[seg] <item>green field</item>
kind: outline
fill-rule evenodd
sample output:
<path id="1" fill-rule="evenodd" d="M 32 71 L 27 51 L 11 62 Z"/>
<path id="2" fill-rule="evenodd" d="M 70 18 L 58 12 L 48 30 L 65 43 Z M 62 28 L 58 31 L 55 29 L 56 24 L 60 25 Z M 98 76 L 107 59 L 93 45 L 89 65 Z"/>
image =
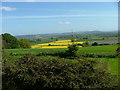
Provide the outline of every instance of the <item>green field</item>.
<path id="1" fill-rule="evenodd" d="M 78 53 L 89 53 L 100 54 L 111 55 L 115 54 L 115 50 L 117 49 L 118 45 L 108 45 L 104 46 L 96 46 L 82 47 L 79 48 Z M 50 49 L 46 49 L 42 48 L 43 49 L 7 49 L 4 51 L 11 53 L 23 54 L 28 53 L 36 54 L 40 52 L 55 52 L 64 51 L 68 49 L 66 48 L 57 48 L 59 49 L 54 48 Z"/>
<path id="2" fill-rule="evenodd" d="M 87 58 L 92 60 L 96 60 L 99 61 L 99 63 L 101 63 L 101 65 L 104 69 L 107 69 L 111 73 L 116 75 L 118 75 L 118 58 Z M 105 63 L 103 64 L 103 63 Z M 102 63 L 101 63 L 102 62 Z"/>
<path id="3" fill-rule="evenodd" d="M 85 53 L 91 53 L 100 54 L 111 55 L 115 54 L 115 50 L 117 49 L 118 45 L 108 45 L 104 46 L 99 46 L 91 47 L 93 46 L 80 48 L 78 52 Z"/>
<path id="4" fill-rule="evenodd" d="M 116 54 L 115 51 L 118 46 L 119 45 L 107 45 L 105 46 L 95 46 L 83 47 L 79 48 L 78 53 L 79 54 L 88 54 L 103 55 L 114 55 Z M 39 52 L 50 53 L 63 52 L 67 50 L 67 47 L 66 49 L 62 48 L 60 49 L 7 49 L 4 51 L 11 53 L 12 53 L 14 58 L 19 58 L 25 55 L 25 54 L 29 54 L 30 53 L 35 55 L 41 53 Z M 118 58 L 87 58 L 89 59 L 99 61 L 107 62 L 108 66 L 108 71 L 113 74 L 118 74 Z M 55 56 L 51 56 L 47 55 L 49 56 L 42 56 L 40 57 L 49 58 L 56 58 Z M 74 60 L 75 59 L 71 60 L 74 61 Z M 14 62 L 14 61 L 15 60 L 11 61 Z M 63 60 L 65 60 L 64 58 Z M 67 58 L 66 60 L 68 60 Z"/>

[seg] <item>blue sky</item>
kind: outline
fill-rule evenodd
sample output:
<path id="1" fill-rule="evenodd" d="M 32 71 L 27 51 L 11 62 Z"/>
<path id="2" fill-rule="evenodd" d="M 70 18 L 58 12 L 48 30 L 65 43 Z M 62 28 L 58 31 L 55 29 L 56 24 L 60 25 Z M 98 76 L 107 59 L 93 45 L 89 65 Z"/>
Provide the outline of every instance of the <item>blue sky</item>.
<path id="1" fill-rule="evenodd" d="M 2 32 L 5 33 L 5 32 L 10 33 L 14 35 L 38 34 L 53 33 L 59 33 L 75 31 L 87 31 L 96 30 L 107 31 L 118 30 L 118 9 L 117 2 L 74 2 L 76 3 L 70 2 L 3 2 L 1 7 L 0 10 L 2 10 Z"/>

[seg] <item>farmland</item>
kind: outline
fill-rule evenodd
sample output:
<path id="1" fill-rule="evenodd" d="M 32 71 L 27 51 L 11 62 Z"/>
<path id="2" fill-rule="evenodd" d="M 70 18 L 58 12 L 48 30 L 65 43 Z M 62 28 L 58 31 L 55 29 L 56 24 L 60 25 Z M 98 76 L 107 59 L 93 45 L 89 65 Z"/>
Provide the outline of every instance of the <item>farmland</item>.
<path id="1" fill-rule="evenodd" d="M 95 46 L 83 47 L 79 47 L 79 48 L 78 52 L 77 52 L 79 56 L 82 55 L 91 54 L 94 56 L 87 56 L 86 58 L 99 61 L 105 61 L 109 63 L 109 67 L 110 67 L 109 71 L 114 74 L 118 74 L 118 70 L 117 72 L 118 66 L 118 58 L 112 58 L 108 57 L 111 56 L 116 55 L 115 51 L 118 46 L 117 43 L 116 45 L 112 45 L 100 46 Z M 18 58 L 24 56 L 26 54 L 31 54 L 29 53 L 36 55 L 40 53 L 48 53 L 45 57 L 48 55 L 49 56 L 50 56 L 52 57 L 47 57 L 50 58 L 54 57 L 52 56 L 51 55 L 58 52 L 64 52 L 68 49 L 66 48 L 56 48 L 58 49 L 54 48 L 40 48 L 34 49 L 34 48 L 32 49 L 6 49 L 5 51 L 10 53 L 15 57 L 13 58 Z M 98 55 L 100 56 L 101 54 L 101 58 L 97 57 Z M 44 57 L 43 55 L 42 57 Z"/>
<path id="2" fill-rule="evenodd" d="M 34 80 L 39 80 L 40 77 L 42 77 L 41 80 L 45 81 L 46 85 L 48 85 L 47 87 L 55 87 L 54 80 L 59 84 L 64 81 L 69 85 L 63 87 L 72 87 L 66 79 L 74 79 L 74 83 L 77 83 L 76 79 L 78 80 L 82 80 L 83 87 L 87 87 L 85 88 L 92 87 L 98 87 L 97 84 L 97 80 L 99 80 L 98 86 L 99 85 L 100 85 L 102 81 L 104 86 L 105 84 L 105 87 L 117 86 L 117 77 L 119 73 L 118 72 L 118 58 L 116 50 L 117 49 L 119 44 L 116 41 L 116 38 L 104 39 L 106 40 L 100 39 L 102 38 L 96 39 L 94 38 L 90 40 L 85 38 L 84 40 L 80 39 L 58 39 L 60 40 L 52 39 L 47 37 L 48 41 L 37 41 L 33 43 L 34 42 L 30 42 L 31 48 L 23 48 L 7 49 L 3 49 L 3 64 L 5 69 L 3 69 L 7 72 L 6 74 L 9 78 L 8 83 L 10 79 L 12 81 L 9 82 L 14 82 L 17 83 L 16 80 L 14 81 L 10 78 L 13 77 L 14 79 L 18 78 L 17 79 L 21 78 L 21 81 L 23 78 L 25 82 L 29 83 L 29 81 L 34 83 L 34 85 L 35 85 L 39 84 Z M 86 85 L 84 82 L 85 79 L 87 83 L 92 82 L 95 86 L 91 84 Z M 80 87 L 79 84 L 75 84 L 74 88 L 75 87 Z M 49 81 L 51 83 L 52 81 L 52 86 L 49 86 Z M 8 68 L 11 74 L 12 73 L 10 77 L 9 75 Z M 92 44 L 95 42 L 99 43 L 95 45 Z M 46 87 L 44 84 L 43 83 L 42 87 Z M 109 83 L 111 85 L 106 84 L 106 82 Z M 80 78 L 79 75 L 83 75 Z M 111 80 L 110 83 L 107 80 Z M 61 85 L 66 85 L 66 83 L 65 83 Z M 112 40 L 115 41 L 115 42 L 112 42 Z M 88 77 L 88 82 L 87 80 Z"/>
<path id="3" fill-rule="evenodd" d="M 61 40 L 57 41 L 48 43 L 40 44 L 32 45 L 31 48 L 67 48 L 69 44 L 70 45 L 74 44 L 73 43 L 73 42 L 70 41 L 72 40 Z M 75 45 L 76 44 L 83 44 L 85 42 L 74 42 Z"/>
<path id="4" fill-rule="evenodd" d="M 0 8 L 2 21 L 1 25 L 3 30 L 0 35 L 1 47 L 1 61 L 0 65 L 2 66 L 0 75 L 2 84 L 0 87 L 3 90 L 28 90 L 61 89 L 76 89 L 80 90 L 85 89 L 91 90 L 108 89 L 119 90 L 120 87 L 118 79 L 120 73 L 118 72 L 120 53 L 120 46 L 118 30 L 118 12 L 117 8 L 120 3 L 116 2 L 81 2 L 77 2 L 69 1 L 71 2 L 66 2 L 54 0 L 56 2 L 48 2 L 49 0 L 42 2 L 38 2 L 41 0 L 21 0 L 6 0 L 2 0 L 3 2 Z"/>
<path id="5" fill-rule="evenodd" d="M 78 51 L 78 53 L 88 53 L 101 54 L 110 55 L 114 55 L 115 53 L 115 51 L 118 46 L 117 44 L 115 45 L 100 46 L 92 47 L 93 46 L 85 47 L 80 48 L 82 47 L 80 47 Z M 27 53 L 31 53 L 36 54 L 40 52 L 58 52 L 67 50 L 67 48 L 56 48 L 58 49 L 54 48 L 56 49 L 52 48 L 47 48 L 49 49 L 44 48 L 40 48 L 34 49 L 35 48 L 31 49 L 33 48 L 29 49 L 6 49 L 5 51 L 12 53 L 20 54 L 24 53 L 23 54 Z"/>

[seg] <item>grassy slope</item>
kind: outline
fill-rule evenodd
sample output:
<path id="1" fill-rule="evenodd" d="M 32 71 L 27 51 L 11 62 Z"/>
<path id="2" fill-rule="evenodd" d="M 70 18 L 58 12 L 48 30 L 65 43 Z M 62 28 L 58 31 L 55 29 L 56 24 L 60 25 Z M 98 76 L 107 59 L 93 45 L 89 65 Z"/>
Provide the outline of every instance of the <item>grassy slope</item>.
<path id="1" fill-rule="evenodd" d="M 81 47 L 83 48 L 80 47 L 78 51 L 78 53 L 91 53 L 102 54 L 106 54 L 110 55 L 115 54 L 115 51 L 118 46 L 119 45 L 108 45 L 104 46 L 97 46 L 91 47 L 93 46 L 87 47 Z M 41 49 L 7 49 L 4 51 L 15 53 L 19 53 L 17 54 L 22 53 L 30 53 L 30 52 L 35 54 L 41 52 L 47 51 L 48 52 L 53 52 L 64 51 L 68 49 L 66 48 L 67 49 L 61 48 L 57 48 L 59 49 L 54 48 L 48 49 L 43 48 Z"/>
<path id="2" fill-rule="evenodd" d="M 104 46 L 97 46 L 93 47 L 89 46 L 91 47 L 86 47 L 80 48 L 78 52 L 83 53 L 91 53 L 100 54 L 111 55 L 115 54 L 115 50 L 117 49 L 118 45 L 108 45 Z"/>
<path id="3" fill-rule="evenodd" d="M 113 74 L 118 75 L 118 58 L 88 58 L 88 59 L 100 61 L 101 62 L 102 61 L 103 62 L 107 62 L 107 66 L 106 63 L 103 67 L 103 68 L 107 68 L 109 72 Z M 108 65 L 108 69 L 107 67 Z"/>
<path id="4" fill-rule="evenodd" d="M 52 52 L 65 51 L 67 49 L 62 48 L 58 49 L 52 48 L 54 49 L 47 49 L 41 48 L 43 49 L 7 49 L 4 51 L 11 53 L 24 54 L 28 53 L 37 54 L 40 52 Z"/>

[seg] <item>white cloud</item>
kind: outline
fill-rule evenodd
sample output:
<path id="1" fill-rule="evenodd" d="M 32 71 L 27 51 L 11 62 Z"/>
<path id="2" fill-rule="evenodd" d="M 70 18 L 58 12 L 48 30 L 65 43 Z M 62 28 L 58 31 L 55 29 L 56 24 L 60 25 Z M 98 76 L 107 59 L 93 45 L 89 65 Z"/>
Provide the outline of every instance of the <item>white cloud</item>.
<path id="1" fill-rule="evenodd" d="M 57 22 L 60 24 L 70 24 L 72 22 L 66 21 L 64 22 Z"/>
<path id="2" fill-rule="evenodd" d="M 61 18 L 66 17 L 71 17 L 69 18 L 74 17 L 109 17 L 107 16 L 112 17 L 118 17 L 118 15 L 54 15 L 50 16 L 14 16 L 2 17 L 4 19 L 15 19 L 19 18 L 17 19 L 22 18 L 26 19 L 29 18 L 60 18 L 63 17 Z M 59 22 L 59 24 L 64 24 L 65 22 Z M 71 24 L 68 22 L 65 23 L 67 24 Z"/>
<path id="3" fill-rule="evenodd" d="M 16 10 L 16 8 L 6 7 L 0 7 L 0 10 L 11 11 Z"/>

